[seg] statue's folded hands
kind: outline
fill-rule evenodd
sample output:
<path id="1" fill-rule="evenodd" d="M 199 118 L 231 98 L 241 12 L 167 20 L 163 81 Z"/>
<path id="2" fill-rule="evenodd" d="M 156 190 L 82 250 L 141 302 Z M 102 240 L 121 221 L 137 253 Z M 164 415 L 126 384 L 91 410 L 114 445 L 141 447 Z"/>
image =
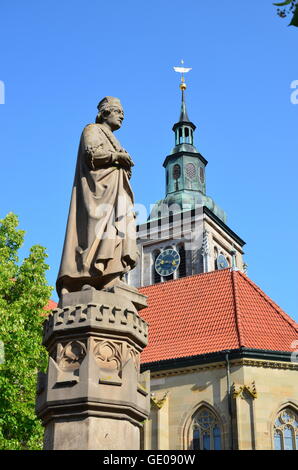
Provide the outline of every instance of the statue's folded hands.
<path id="1" fill-rule="evenodd" d="M 99 132 L 98 125 L 91 124 L 86 127 L 83 133 L 83 137 L 85 146 L 85 153 L 87 161 L 88 166 L 92 169 L 101 168 L 101 167 L 117 163 L 126 170 L 130 170 L 130 169 L 134 164 L 128 152 L 123 149 L 119 151 L 107 152 L 104 147 L 104 143 L 101 139 Z"/>
<path id="2" fill-rule="evenodd" d="M 115 162 L 119 162 L 120 165 L 124 167 L 124 169 L 129 170 L 134 164 L 130 156 L 127 152 L 123 151 L 124 152 L 120 151 L 121 152 L 115 152 L 112 156 L 112 160 L 113 158 Z"/>

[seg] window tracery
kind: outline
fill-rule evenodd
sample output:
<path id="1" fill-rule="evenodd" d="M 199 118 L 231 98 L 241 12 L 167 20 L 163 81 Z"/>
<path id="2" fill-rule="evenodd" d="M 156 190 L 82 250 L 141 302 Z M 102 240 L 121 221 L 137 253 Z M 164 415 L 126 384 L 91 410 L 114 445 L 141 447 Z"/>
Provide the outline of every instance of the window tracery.
<path id="1" fill-rule="evenodd" d="M 192 442 L 192 448 L 195 450 L 222 450 L 222 436 L 221 427 L 218 419 L 214 413 L 205 406 L 204 405 L 197 413 L 194 417 L 192 425 L 192 431 L 193 435 Z"/>
<path id="2" fill-rule="evenodd" d="M 298 414 L 290 408 L 286 408 L 281 411 L 278 415 L 275 421 L 274 426 L 274 450 L 298 450 Z"/>

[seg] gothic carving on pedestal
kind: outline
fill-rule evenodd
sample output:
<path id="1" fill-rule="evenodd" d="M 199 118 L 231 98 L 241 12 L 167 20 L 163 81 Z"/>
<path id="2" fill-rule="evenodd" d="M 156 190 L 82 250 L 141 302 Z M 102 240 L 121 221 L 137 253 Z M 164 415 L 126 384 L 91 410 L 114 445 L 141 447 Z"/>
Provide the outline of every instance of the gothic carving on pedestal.
<path id="1" fill-rule="evenodd" d="M 140 371 L 140 353 L 137 352 L 134 348 L 130 347 L 129 348 L 129 354 L 132 361 L 136 370 L 137 376 L 139 379 Z"/>
<path id="2" fill-rule="evenodd" d="M 87 354 L 87 340 L 81 341 L 77 340 L 62 342 L 58 342 L 53 349 L 49 359 L 49 364 L 47 378 L 45 374 L 39 373 L 39 381 L 37 389 L 37 394 L 40 395 L 46 386 L 46 377 L 48 386 L 50 382 L 52 388 L 70 387 L 73 386 L 79 382 L 80 368 L 83 361 Z"/>
<path id="3" fill-rule="evenodd" d="M 95 345 L 93 351 L 94 356 L 97 363 L 100 369 L 99 383 L 114 384 L 121 384 L 122 382 L 121 377 L 122 379 L 122 344 L 105 340 L 100 341 L 95 341 Z"/>
<path id="4" fill-rule="evenodd" d="M 44 327 L 44 344 L 50 352 L 48 374 L 40 377 L 37 410 L 46 427 L 46 443 L 48 449 L 115 449 L 115 441 L 121 429 L 126 433 L 131 433 L 131 440 L 121 444 L 119 440 L 116 448 L 138 449 L 139 430 L 149 413 L 150 399 L 149 372 L 140 374 L 140 354 L 147 343 L 148 327 L 145 321 L 140 318 L 136 305 L 145 305 L 146 299 L 140 294 L 132 293 L 133 303 L 129 297 L 129 292 L 113 292 L 89 290 L 62 295 L 58 307 L 48 318 Z M 104 429 L 108 429 L 110 437 L 112 427 L 114 436 L 111 442 L 106 443 L 102 435 Z M 91 429 L 87 433 L 83 423 Z"/>
<path id="5" fill-rule="evenodd" d="M 86 355 L 86 346 L 83 342 L 79 341 L 69 341 L 64 347 L 60 342 L 57 347 L 58 350 L 57 353 L 57 364 L 60 369 L 64 371 L 74 371 L 78 369 L 83 360 Z"/>

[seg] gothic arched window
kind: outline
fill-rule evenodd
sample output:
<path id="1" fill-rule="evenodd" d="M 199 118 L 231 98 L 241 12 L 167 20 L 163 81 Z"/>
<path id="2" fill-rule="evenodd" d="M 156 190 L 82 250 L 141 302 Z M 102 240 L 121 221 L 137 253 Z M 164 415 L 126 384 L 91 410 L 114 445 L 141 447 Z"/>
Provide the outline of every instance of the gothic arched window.
<path id="1" fill-rule="evenodd" d="M 289 408 L 284 408 L 278 415 L 275 421 L 274 426 L 274 450 L 298 450 L 298 414 Z"/>
<path id="2" fill-rule="evenodd" d="M 193 419 L 192 426 L 192 449 L 197 450 L 222 450 L 222 435 L 221 426 L 219 420 L 215 414 L 210 409 L 203 405 L 195 415 Z"/>

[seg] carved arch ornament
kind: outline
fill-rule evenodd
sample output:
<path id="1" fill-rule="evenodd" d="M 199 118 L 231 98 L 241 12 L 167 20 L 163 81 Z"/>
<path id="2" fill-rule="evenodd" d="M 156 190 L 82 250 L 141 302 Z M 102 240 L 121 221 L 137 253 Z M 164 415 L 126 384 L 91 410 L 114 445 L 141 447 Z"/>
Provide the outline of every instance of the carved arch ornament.
<path id="1" fill-rule="evenodd" d="M 232 386 L 232 396 L 235 400 L 238 396 L 239 397 L 243 399 L 245 398 L 245 394 L 246 394 L 251 397 L 249 398 L 256 399 L 258 396 L 256 386 L 254 381 L 249 385 L 245 385 L 247 384 L 242 385 L 233 383 Z"/>
<path id="2" fill-rule="evenodd" d="M 151 407 L 155 408 L 159 410 L 162 408 L 166 401 L 168 397 L 169 393 L 169 391 L 167 391 L 163 394 L 162 398 L 158 398 L 156 397 L 154 391 L 153 394 L 152 392 L 150 397 Z"/>
<path id="3" fill-rule="evenodd" d="M 100 367 L 99 381 L 100 383 L 120 385 L 122 380 L 122 373 L 129 362 L 136 373 L 137 381 L 140 377 L 140 353 L 131 346 L 124 343 L 108 340 L 100 340 L 95 342 L 93 349 L 93 353 L 96 364 Z"/>
<path id="4" fill-rule="evenodd" d="M 64 347 L 62 344 L 58 344 L 57 355 L 57 364 L 61 370 L 66 371 L 73 371 L 79 368 L 87 352 L 86 346 L 84 342 L 75 340 L 68 342 Z"/>
<path id="5" fill-rule="evenodd" d="M 97 363 L 101 368 L 108 369 L 120 372 L 122 368 L 122 356 L 121 345 L 110 341 L 104 340 L 102 341 L 96 342 L 96 344 L 93 351 L 95 359 Z"/>
<path id="6" fill-rule="evenodd" d="M 130 347 L 129 348 L 129 355 L 133 362 L 134 366 L 136 370 L 137 376 L 139 379 L 140 369 L 140 353 L 135 350 L 134 348 Z"/>

